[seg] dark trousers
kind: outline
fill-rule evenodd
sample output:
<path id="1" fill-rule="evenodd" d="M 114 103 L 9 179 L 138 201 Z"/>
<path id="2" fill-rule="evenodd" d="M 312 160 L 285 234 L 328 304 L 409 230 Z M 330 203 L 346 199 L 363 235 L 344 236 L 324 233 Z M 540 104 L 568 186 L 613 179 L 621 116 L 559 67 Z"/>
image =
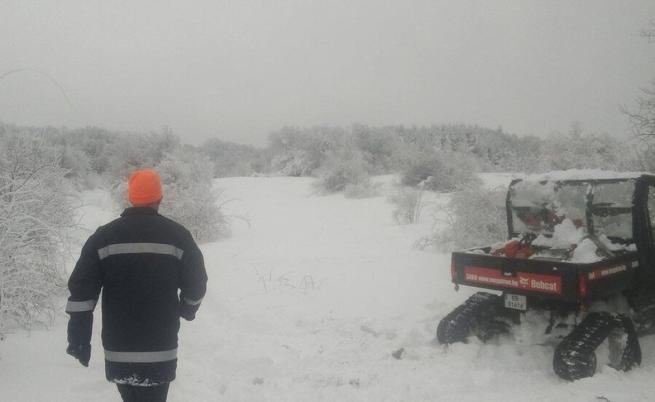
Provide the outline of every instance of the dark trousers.
<path id="1" fill-rule="evenodd" d="M 169 385 L 170 384 L 166 383 L 158 386 L 134 386 L 121 384 L 117 384 L 118 389 L 124 402 L 166 402 Z"/>

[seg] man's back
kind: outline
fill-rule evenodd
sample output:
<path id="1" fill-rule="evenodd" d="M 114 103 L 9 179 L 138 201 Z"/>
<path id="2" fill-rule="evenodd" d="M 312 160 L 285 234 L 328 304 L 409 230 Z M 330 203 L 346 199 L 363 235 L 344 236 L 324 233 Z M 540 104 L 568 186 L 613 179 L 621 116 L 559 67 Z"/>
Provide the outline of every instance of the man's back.
<path id="1" fill-rule="evenodd" d="M 139 206 L 126 209 L 119 218 L 99 228 L 87 241 L 69 281 L 70 296 L 67 311 L 71 316 L 68 333 L 69 351 L 84 364 L 88 364 L 88 356 L 84 357 L 84 351 L 89 350 L 93 310 L 102 288 L 102 311 L 103 321 L 102 338 L 105 351 L 106 375 L 109 381 L 138 387 L 167 384 L 175 378 L 177 358 L 177 335 L 180 325 L 179 316 L 192 320 L 205 292 L 207 279 L 202 255 L 191 235 L 184 227 L 158 214 L 158 203 L 153 207 Z"/>

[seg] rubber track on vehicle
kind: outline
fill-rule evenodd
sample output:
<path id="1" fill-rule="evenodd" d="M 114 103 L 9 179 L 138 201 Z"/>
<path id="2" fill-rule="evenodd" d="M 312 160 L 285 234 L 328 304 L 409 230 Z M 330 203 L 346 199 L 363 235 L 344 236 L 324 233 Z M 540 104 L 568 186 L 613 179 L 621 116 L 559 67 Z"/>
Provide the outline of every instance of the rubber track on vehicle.
<path id="1" fill-rule="evenodd" d="M 618 333 L 627 335 L 624 351 L 619 351 L 620 359 L 615 368 L 621 370 L 626 371 L 641 363 L 641 352 L 635 329 L 631 319 L 622 315 L 615 315 L 605 312 L 591 312 L 585 318 L 556 348 L 553 359 L 553 368 L 557 375 L 563 379 L 571 381 L 592 376 L 596 369 L 596 359 L 595 350 L 609 337 Z"/>
<path id="2" fill-rule="evenodd" d="M 471 296 L 463 303 L 456 308 L 439 322 L 436 333 L 437 339 L 440 344 L 449 344 L 457 342 L 465 342 L 466 338 L 470 335 L 477 320 L 477 313 L 487 305 L 500 303 L 500 296 L 484 292 L 478 292 Z"/>

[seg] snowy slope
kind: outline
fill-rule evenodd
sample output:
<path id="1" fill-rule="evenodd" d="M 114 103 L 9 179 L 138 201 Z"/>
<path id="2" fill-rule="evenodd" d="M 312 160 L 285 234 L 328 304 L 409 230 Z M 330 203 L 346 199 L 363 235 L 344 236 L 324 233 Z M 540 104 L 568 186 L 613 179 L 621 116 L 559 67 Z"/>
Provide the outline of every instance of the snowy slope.
<path id="1" fill-rule="evenodd" d="M 422 225 L 395 226 L 391 218 L 392 207 L 384 196 L 361 200 L 345 199 L 342 195 L 324 196 L 314 195 L 310 178 L 234 178 L 218 180 L 216 184 L 233 200 L 226 205 L 230 213 L 243 219 L 234 219 L 234 235 L 229 239 L 202 246 L 210 279 L 209 291 L 195 322 L 181 324 L 178 379 L 171 388 L 169 401 L 597 401 L 601 395 L 613 401 L 645 401 L 655 399 L 655 386 L 650 382 L 655 372 L 655 338 L 642 339 L 644 356 L 642 368 L 623 374 L 604 366 L 594 378 L 571 383 L 560 381 L 551 370 L 552 346 L 541 344 L 537 323 L 517 329 L 515 337 L 484 345 L 474 340 L 446 348 L 433 344 L 437 321 L 474 291 L 470 288 L 455 292 L 450 282 L 449 255 L 414 250 L 411 243 L 429 230 L 429 210 Z M 102 354 L 96 325 L 91 366 L 86 370 L 65 354 L 65 316 L 50 331 L 16 332 L 0 343 L 0 401 L 116 401 L 118 393 L 104 381 Z M 99 193 L 86 197 L 99 205 L 86 207 L 85 223 L 92 228 L 115 213 Z M 484 180 L 495 185 L 509 178 L 490 175 Z M 403 348 L 398 360 L 391 354 Z"/>

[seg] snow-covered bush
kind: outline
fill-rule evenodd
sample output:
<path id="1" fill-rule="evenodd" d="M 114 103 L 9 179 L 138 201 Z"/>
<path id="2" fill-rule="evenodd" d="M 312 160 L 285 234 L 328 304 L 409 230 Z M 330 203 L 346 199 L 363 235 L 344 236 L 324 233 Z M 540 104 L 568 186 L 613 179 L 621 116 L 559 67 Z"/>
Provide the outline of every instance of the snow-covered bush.
<path id="1" fill-rule="evenodd" d="M 316 126 L 307 128 L 286 127 L 272 134 L 269 139 L 269 152 L 271 156 L 271 168 L 273 172 L 289 176 L 310 176 L 315 174 L 317 170 L 325 166 L 331 154 L 345 150 L 350 151 L 355 149 L 352 138 L 344 128 L 325 126 Z"/>
<path id="2" fill-rule="evenodd" d="M 67 190 L 66 171 L 60 165 L 60 155 L 44 137 L 27 132 L 5 132 L 0 135 L 0 328 L 15 325 L 27 327 L 37 324 L 47 324 L 54 316 L 53 298 L 65 289 L 64 252 L 66 241 L 66 230 L 73 225 L 73 210 Z"/>
<path id="3" fill-rule="evenodd" d="M 212 186 L 214 167 L 207 157 L 200 155 L 191 148 L 178 148 L 177 150 L 166 155 L 162 161 L 156 168 L 162 179 L 164 197 L 161 207 L 161 213 L 186 227 L 198 242 L 209 242 L 228 235 L 230 230 L 228 220 L 221 210 L 219 202 L 220 193 Z"/>
<path id="4" fill-rule="evenodd" d="M 97 187 L 99 181 L 98 174 L 91 169 L 91 164 L 86 154 L 79 148 L 68 145 L 61 147 L 60 166 L 67 172 L 66 177 L 80 189 L 91 189 Z"/>
<path id="5" fill-rule="evenodd" d="M 256 173 L 262 173 L 266 168 L 266 161 L 263 152 L 252 146 L 232 143 L 223 141 L 216 139 L 209 139 L 204 143 L 200 149 L 202 153 L 206 155 L 214 165 L 214 177 L 224 177 L 251 176 Z"/>
<path id="6" fill-rule="evenodd" d="M 175 148 L 179 146 L 179 139 L 167 129 L 160 133 L 140 134 L 115 134 L 113 142 L 105 147 L 104 150 L 108 157 L 108 168 L 109 182 L 114 186 L 121 184 L 129 177 L 130 173 L 137 169 L 151 167 L 155 166 L 161 162 L 167 153 L 172 152 Z"/>
<path id="7" fill-rule="evenodd" d="M 635 149 L 634 151 L 635 157 L 635 166 L 632 170 L 655 172 L 655 139 L 643 138 Z"/>
<path id="8" fill-rule="evenodd" d="M 331 153 L 324 164 L 318 171 L 318 177 L 317 186 L 322 192 L 330 193 L 343 191 L 349 186 L 370 187 L 370 178 L 364 161 L 361 155 L 358 151 L 342 150 L 343 151 Z"/>
<path id="9" fill-rule="evenodd" d="M 163 199 L 159 212 L 186 227 L 192 234 L 197 242 L 201 243 L 213 241 L 230 234 L 230 225 L 228 220 L 221 210 L 220 198 L 222 193 L 213 187 L 213 181 L 214 167 L 207 157 L 201 154 L 194 147 L 186 146 L 177 148 L 164 156 L 161 162 L 154 167 L 161 177 L 163 189 Z M 126 208 L 130 206 L 127 195 L 127 177 L 121 182 L 116 184 L 113 193 L 114 199 L 121 208 Z"/>
<path id="10" fill-rule="evenodd" d="M 507 239 L 507 224 L 505 200 L 507 188 L 487 189 L 481 186 L 470 185 L 461 188 L 454 192 L 445 209 L 445 222 L 438 222 L 435 226 L 437 230 L 429 241 L 434 247 L 461 249 L 479 246 L 490 245 Z"/>
<path id="11" fill-rule="evenodd" d="M 361 153 L 372 174 L 386 174 L 399 171 L 400 159 L 404 145 L 401 140 L 392 127 L 385 127 L 379 128 L 360 125 L 353 125 L 352 130 L 353 143 Z"/>
<path id="12" fill-rule="evenodd" d="M 122 138 L 120 134 L 96 127 L 86 127 L 62 133 L 62 140 L 68 145 L 76 148 L 82 151 L 86 156 L 89 162 L 91 170 L 97 174 L 102 174 L 106 172 L 111 168 L 110 163 L 111 151 L 116 149 L 114 144 Z"/>
<path id="13" fill-rule="evenodd" d="M 312 162 L 306 151 L 295 149 L 293 150 L 289 150 L 279 154 L 275 154 L 271 159 L 271 168 L 273 172 L 279 175 L 293 177 L 310 176 L 316 167 L 316 163 Z"/>
<path id="14" fill-rule="evenodd" d="M 542 161 L 543 165 L 549 170 L 588 169 L 588 168 L 614 170 L 621 170 L 630 154 L 627 147 L 617 139 L 606 134 L 584 133 L 580 124 L 573 124 L 569 133 L 562 135 L 555 135 L 545 140 Z"/>
<path id="15" fill-rule="evenodd" d="M 655 78 L 651 82 L 649 87 L 643 88 L 641 96 L 636 99 L 636 105 L 634 109 L 629 110 L 625 109 L 624 112 L 629 118 L 634 134 L 639 137 L 650 137 L 651 139 L 655 138 Z M 651 30 L 651 36 L 655 29 L 655 24 Z"/>
<path id="16" fill-rule="evenodd" d="M 410 154 L 401 175 L 401 184 L 408 186 L 417 186 L 422 183 L 427 190 L 447 192 L 455 190 L 458 186 L 479 181 L 475 173 L 475 163 L 468 157 L 459 153 L 448 153 L 440 151 L 429 152 L 431 153 L 422 152 L 415 154 Z"/>
<path id="17" fill-rule="evenodd" d="M 395 222 L 399 224 L 412 224 L 417 222 L 420 217 L 422 207 L 423 189 L 419 189 L 412 187 L 402 187 L 389 197 L 389 201 L 395 205 L 392 215 Z"/>

